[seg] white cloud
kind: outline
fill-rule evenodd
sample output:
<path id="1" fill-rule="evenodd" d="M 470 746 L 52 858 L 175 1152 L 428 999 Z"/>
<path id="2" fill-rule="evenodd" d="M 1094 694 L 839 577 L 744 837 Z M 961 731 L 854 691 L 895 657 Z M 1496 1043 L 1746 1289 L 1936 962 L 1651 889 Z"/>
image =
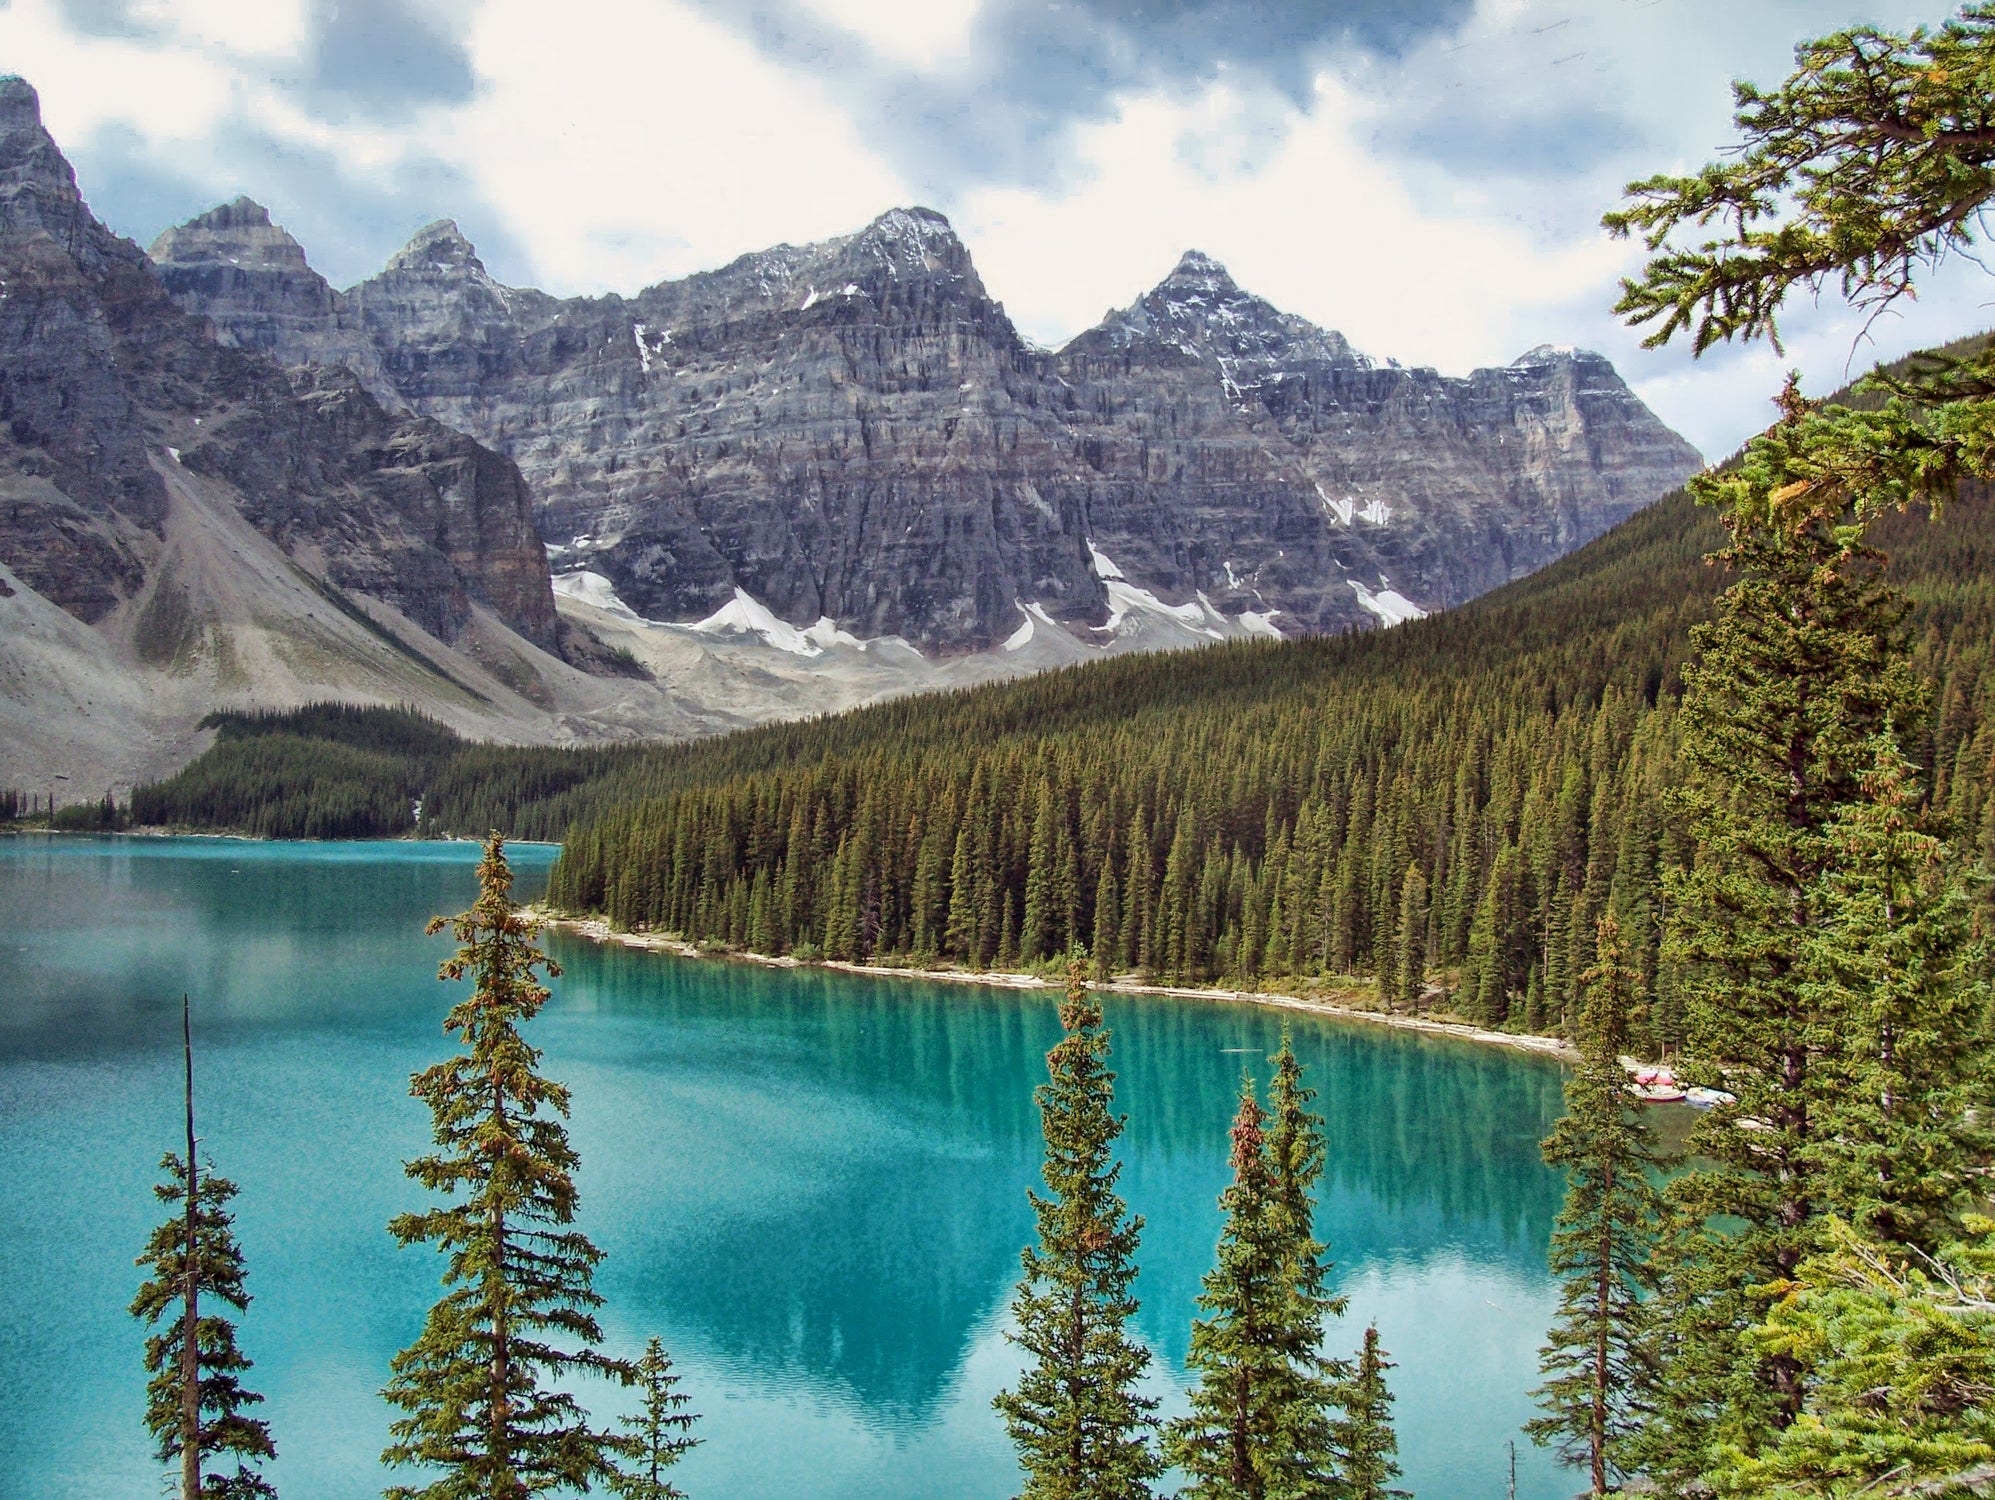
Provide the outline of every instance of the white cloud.
<path id="1" fill-rule="evenodd" d="M 633 290 L 669 274 L 684 274 L 779 241 L 813 239 L 853 229 L 901 198 L 904 186 L 810 81 L 772 65 L 738 35 L 683 8 L 662 4 L 637 9 L 608 0 L 569 0 L 560 27 L 549 27 L 540 0 L 494 0 L 478 14 L 469 39 L 480 86 L 477 100 L 439 120 L 427 144 L 466 171 L 528 249 L 537 275 L 559 291 Z"/>
<path id="2" fill-rule="evenodd" d="M 1073 152 L 1086 169 L 1085 183 L 1061 198 L 1014 188 L 971 192 L 959 204 L 959 220 L 988 283 L 1027 332 L 1049 343 L 1062 341 L 1162 278 L 1184 249 L 1197 247 L 1224 261 L 1242 285 L 1281 307 L 1343 332 L 1364 351 L 1456 372 L 1508 360 L 1534 343 L 1566 337 L 1543 323 L 1542 309 L 1567 301 L 1575 283 L 1609 284 L 1626 253 L 1597 234 L 1549 249 L 1513 223 L 1434 209 L 1417 202 L 1388 166 L 1354 144 L 1364 111 L 1347 89 L 1325 76 L 1308 113 L 1290 112 L 1275 149 L 1255 169 L 1215 173 L 1180 146 L 1188 137 L 1202 141 L 1238 111 L 1229 86 L 1214 86 L 1188 102 L 1155 94 L 1125 100 L 1117 120 L 1078 132 Z"/>
<path id="3" fill-rule="evenodd" d="M 0 65 L 33 83 L 42 97 L 44 122 L 60 144 L 72 145 L 109 123 L 130 124 L 149 139 L 196 139 L 214 130 L 228 114 L 239 83 L 228 63 L 192 45 L 162 46 L 155 42 L 120 36 L 83 36 L 72 32 L 48 0 L 16 0 L 0 12 Z"/>
<path id="4" fill-rule="evenodd" d="M 802 5 L 821 19 L 859 37 L 879 53 L 912 66 L 929 67 L 962 57 L 968 50 L 972 29 L 983 0 L 801 0 Z"/>
<path id="5" fill-rule="evenodd" d="M 309 16 L 303 0 L 143 0 L 132 8 L 133 18 L 179 34 L 184 40 L 240 55 L 279 57 L 296 53 L 307 39 Z"/>

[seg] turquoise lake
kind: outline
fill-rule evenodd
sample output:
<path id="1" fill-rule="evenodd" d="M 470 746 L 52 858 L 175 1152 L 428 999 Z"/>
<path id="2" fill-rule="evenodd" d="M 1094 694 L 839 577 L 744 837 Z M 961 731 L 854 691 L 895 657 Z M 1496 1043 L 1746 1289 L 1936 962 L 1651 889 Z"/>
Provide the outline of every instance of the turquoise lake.
<path id="1" fill-rule="evenodd" d="M 381 1492 L 388 1359 L 414 1336 L 437 1289 L 438 1258 L 393 1245 L 385 1221 L 425 1201 L 399 1164 L 427 1146 L 427 1117 L 406 1080 L 448 1047 L 439 1025 L 454 990 L 433 977 L 448 940 L 422 936 L 426 917 L 463 908 L 474 893 L 472 846 L 15 837 L 0 842 L 0 1203 L 0 1500 L 148 1500 L 161 1490 L 141 1424 L 140 1331 L 124 1311 L 139 1282 L 132 1260 L 160 1211 L 149 1191 L 179 1126 L 179 995 L 193 995 L 203 1151 L 242 1188 L 236 1205 L 254 1302 L 239 1331 L 281 1458 L 269 1471 L 285 1500 L 354 1500 Z M 669 958 L 552 935 L 547 944 L 567 971 L 530 1036 L 573 1093 L 584 1228 L 608 1254 L 598 1277 L 609 1344 L 631 1354 L 656 1332 L 679 1364 L 705 1439 L 674 1475 L 694 1500 L 998 1500 L 1016 1493 L 1017 1469 L 990 1400 L 1017 1368 L 1002 1328 L 1041 1150 L 1031 1094 L 1058 1029 L 1051 995 Z M 1523 1500 L 1552 1500 L 1582 1485 L 1519 1435 L 1554 1294 L 1543 1260 L 1561 1185 L 1536 1152 L 1560 1105 L 1561 1069 L 1542 1059 L 1350 1022 L 1291 1016 L 1296 1048 L 1321 1096 L 1331 1153 L 1318 1222 L 1351 1305 L 1330 1342 L 1350 1349 L 1374 1319 L 1392 1359 L 1405 1487 L 1430 1500 L 1501 1500 L 1513 1438 Z M 1237 1080 L 1277 1044 L 1283 1013 L 1253 1006 L 1135 997 L 1107 1001 L 1125 1135 L 1124 1196 L 1144 1218 L 1138 1331 L 1156 1355 L 1155 1389 L 1169 1412 L 1182 1410 L 1182 1368 L 1199 1280 L 1212 1258 Z M 554 850 L 515 845 L 521 899 L 538 893 Z M 582 1395 L 604 1417 L 630 1398 L 599 1386 Z"/>

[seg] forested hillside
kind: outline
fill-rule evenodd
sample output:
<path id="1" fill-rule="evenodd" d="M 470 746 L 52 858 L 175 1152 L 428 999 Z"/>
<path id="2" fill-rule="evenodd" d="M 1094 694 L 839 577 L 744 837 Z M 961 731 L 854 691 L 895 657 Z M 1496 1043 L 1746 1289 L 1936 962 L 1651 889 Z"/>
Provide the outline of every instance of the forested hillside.
<path id="1" fill-rule="evenodd" d="M 219 830 L 282 838 L 371 838 L 423 834 L 434 837 L 494 825 L 544 837 L 563 826 L 563 794 L 576 786 L 594 784 L 634 753 L 629 751 L 511 748 L 467 742 L 446 726 L 411 709 L 324 703 L 288 711 L 211 714 L 201 726 L 216 730 L 216 744 L 173 778 L 133 789 L 129 818 L 140 825 Z"/>
<path id="2" fill-rule="evenodd" d="M 1387 996 L 1413 1005 L 1433 983 L 1449 988 L 1452 1008 L 1489 1025 L 1542 1028 L 1564 1023 L 1600 912 L 1616 911 L 1642 982 L 1645 1041 L 1674 1041 L 1680 1023 L 1660 957 L 1660 869 L 1686 852 L 1663 795 L 1674 782 L 1680 673 L 1690 629 L 1724 583 L 1702 559 L 1722 538 L 1716 523 L 1678 495 L 1658 504 L 1570 559 L 1464 610 L 1375 635 L 1113 663 L 942 700 L 913 700 L 833 721 L 765 731 L 628 764 L 599 792 L 605 809 L 570 832 L 550 890 L 558 904 L 724 946 L 849 958 L 906 957 L 1005 967 L 1085 947 L 1098 970 L 1245 984 L 1327 975 L 1372 975 Z M 1911 599 L 1919 665 L 1937 684 L 1921 756 L 1961 838 L 1986 840 L 1990 758 L 1983 668 L 1994 618 L 1995 504 L 1980 492 L 1962 496 L 1936 525 L 1920 515 L 1895 516 L 1875 529 Z"/>

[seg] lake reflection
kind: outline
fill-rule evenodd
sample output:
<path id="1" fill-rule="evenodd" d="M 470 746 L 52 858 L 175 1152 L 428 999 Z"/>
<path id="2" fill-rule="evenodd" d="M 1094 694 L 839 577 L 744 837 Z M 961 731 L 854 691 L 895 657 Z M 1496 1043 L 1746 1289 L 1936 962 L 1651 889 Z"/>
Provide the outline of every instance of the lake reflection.
<path id="1" fill-rule="evenodd" d="M 155 1212 L 146 1188 L 174 1133 L 179 991 L 195 994 L 206 1137 L 221 1170 L 241 1183 L 240 1226 L 258 1299 L 241 1331 L 283 1457 L 273 1473 L 286 1500 L 376 1494 L 388 1413 L 375 1394 L 436 1290 L 434 1257 L 396 1250 L 381 1225 L 420 1200 L 398 1163 L 424 1146 L 427 1120 L 405 1080 L 439 1052 L 448 991 L 431 978 L 446 942 L 420 936 L 423 918 L 469 901 L 475 849 L 443 845 L 257 845 L 209 840 L 0 840 L 0 915 L 18 983 L 0 992 L 0 1188 L 26 1232 L 0 1239 L 0 1498 L 150 1494 L 157 1485 L 139 1426 L 138 1334 L 122 1311 L 137 1282 L 130 1260 Z M 658 1332 L 681 1364 L 707 1439 L 679 1471 L 693 1497 L 1010 1496 L 1017 1474 L 989 1400 L 1016 1368 L 1001 1330 L 1040 1152 L 1032 1093 L 1058 1029 L 1051 995 L 672 959 L 553 936 L 565 974 L 533 1038 L 574 1093 L 585 1228 L 610 1255 L 598 1275 L 611 1341 L 628 1351 Z M 1319 1230 L 1331 1243 L 1353 1311 L 1332 1337 L 1348 1347 L 1374 1318 L 1393 1356 L 1406 1486 L 1431 1497 L 1499 1495 L 1553 1296 L 1542 1262 L 1559 1188 L 1536 1149 L 1558 1106 L 1561 1071 L 1541 1060 L 1369 1027 L 1290 1017 L 1332 1146 Z M 1210 1263 L 1237 1079 L 1278 1042 L 1281 1012 L 1146 997 L 1108 1001 L 1126 1135 L 1124 1194 L 1145 1219 L 1139 1329 L 1161 1361 L 1156 1388 L 1172 1410 L 1199 1278 Z M 1573 1483 L 1525 1446 L 1518 1492 L 1537 1500 L 1570 1493 Z M 553 851 L 519 848 L 520 896 L 534 893 Z M 599 1412 L 621 1411 L 628 1397 L 587 1391 Z"/>

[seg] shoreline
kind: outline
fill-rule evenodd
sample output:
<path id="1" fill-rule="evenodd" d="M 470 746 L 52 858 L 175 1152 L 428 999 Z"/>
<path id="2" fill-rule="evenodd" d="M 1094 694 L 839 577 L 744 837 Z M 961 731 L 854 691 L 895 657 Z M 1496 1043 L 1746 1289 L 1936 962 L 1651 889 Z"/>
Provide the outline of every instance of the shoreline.
<path id="1" fill-rule="evenodd" d="M 1266 1006 L 1507 1048 L 1567 1064 L 1578 1061 L 1578 1051 L 1560 1038 L 1491 1031 L 1468 1024 L 1369 1010 L 1325 1000 L 1269 992 L 1090 980 L 1089 989 L 1102 993 L 1137 996 L 1145 995 Z M 794 958 L 741 951 L 709 952 L 667 935 L 616 931 L 603 919 L 553 913 L 539 908 L 534 913 L 545 927 L 572 933 L 589 940 L 701 960 L 729 960 L 773 968 L 814 967 L 867 977 L 898 977 L 1012 990 L 1058 990 L 1065 984 L 1032 974 L 896 967 L 826 959 L 808 964 Z"/>
<path id="2" fill-rule="evenodd" d="M 275 845 L 298 844 L 340 844 L 389 846 L 403 844 L 467 844 L 481 847 L 485 840 L 467 835 L 426 835 L 402 834 L 365 838 L 300 838 L 244 832 L 178 828 L 162 825 L 139 825 L 118 829 L 65 829 L 16 823 L 0 824 L 0 837 L 33 835 L 73 837 L 122 837 L 152 839 L 201 839 Z M 506 847 L 561 849 L 560 841 L 507 838 Z"/>

